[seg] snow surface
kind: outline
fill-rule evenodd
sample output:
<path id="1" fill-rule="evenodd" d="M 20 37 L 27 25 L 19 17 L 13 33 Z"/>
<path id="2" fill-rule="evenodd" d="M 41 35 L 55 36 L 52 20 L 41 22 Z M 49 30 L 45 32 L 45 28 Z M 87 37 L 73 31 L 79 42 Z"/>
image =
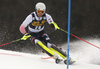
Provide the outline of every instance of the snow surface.
<path id="1" fill-rule="evenodd" d="M 55 59 L 41 59 L 41 57 L 48 57 L 48 55 L 42 53 L 38 54 L 32 54 L 19 52 L 4 50 L 0 49 L 0 69 L 67 69 L 67 64 L 66 66 L 63 62 L 59 64 L 56 64 L 54 60 Z M 80 40 L 76 40 L 78 41 L 74 41 L 70 42 L 70 55 L 72 59 L 77 60 L 75 64 L 71 65 L 69 65 L 69 69 L 100 69 L 100 49 L 97 48 Z M 94 39 L 94 38 L 89 39 L 87 37 L 85 40 L 95 45 L 100 47 L 100 39 L 98 38 Z M 65 43 L 66 44 L 62 44 L 61 47 L 64 51 L 68 50 L 65 48 L 67 48 L 67 44 Z"/>
<path id="2" fill-rule="evenodd" d="M 0 48 L 0 69 L 67 69 L 67 65 L 63 64 L 65 63 L 56 64 L 54 60 L 55 59 L 41 59 L 41 57 L 49 57 L 46 55 L 39 55 L 24 53 L 16 52 L 12 51 L 2 50 Z M 100 65 L 92 64 L 86 62 L 82 62 L 86 59 L 80 59 L 82 60 L 78 60 L 75 64 L 71 65 L 69 65 L 69 69 L 100 69 Z"/>

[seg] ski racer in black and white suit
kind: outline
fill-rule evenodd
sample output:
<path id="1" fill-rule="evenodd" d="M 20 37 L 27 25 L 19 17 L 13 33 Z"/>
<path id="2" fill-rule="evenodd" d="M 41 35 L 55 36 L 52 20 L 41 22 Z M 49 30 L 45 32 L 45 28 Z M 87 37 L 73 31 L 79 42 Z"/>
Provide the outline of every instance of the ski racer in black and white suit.
<path id="1" fill-rule="evenodd" d="M 45 13 L 46 7 L 44 3 L 38 2 L 40 3 L 37 3 L 35 7 L 36 9 L 36 11 L 31 13 L 32 14 L 29 14 L 23 22 L 20 27 L 20 32 L 25 35 L 23 36 L 22 40 L 26 40 L 26 36 L 31 35 L 31 42 L 34 43 L 39 47 L 50 56 L 55 56 L 53 57 L 58 58 L 57 54 L 58 55 L 60 55 L 63 59 L 67 59 L 66 56 L 67 56 L 66 53 L 65 53 L 59 49 L 54 45 L 50 42 L 50 38 L 49 37 L 46 33 L 44 29 L 44 26 L 45 22 L 48 22 L 50 26 L 56 30 L 56 29 L 60 29 L 59 28 L 55 22 L 54 22 L 52 18 L 49 14 Z M 28 25 L 28 34 L 25 29 Z M 41 41 L 43 40 L 45 42 L 45 46 Z"/>

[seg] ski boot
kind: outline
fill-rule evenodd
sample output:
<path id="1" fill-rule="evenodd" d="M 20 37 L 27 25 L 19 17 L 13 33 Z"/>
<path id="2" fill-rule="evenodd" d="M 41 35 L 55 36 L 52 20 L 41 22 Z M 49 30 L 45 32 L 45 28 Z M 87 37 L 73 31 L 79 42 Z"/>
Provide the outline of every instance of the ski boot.
<path id="1" fill-rule="evenodd" d="M 76 62 L 69 57 L 69 65 L 71 65 Z M 67 57 L 64 61 L 64 62 L 67 66 Z"/>
<path id="2" fill-rule="evenodd" d="M 60 57 L 54 56 L 55 62 L 56 63 L 58 64 L 59 63 L 64 60 L 59 58 Z"/>

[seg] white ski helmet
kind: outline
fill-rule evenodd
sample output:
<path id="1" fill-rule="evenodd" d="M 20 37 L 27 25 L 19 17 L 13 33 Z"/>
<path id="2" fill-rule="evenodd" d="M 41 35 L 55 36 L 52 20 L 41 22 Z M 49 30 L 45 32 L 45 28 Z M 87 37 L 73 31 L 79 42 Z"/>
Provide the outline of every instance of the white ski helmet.
<path id="1" fill-rule="evenodd" d="M 46 7 L 44 3 L 40 2 L 36 4 L 35 9 L 37 10 L 41 10 L 45 11 L 46 9 Z"/>

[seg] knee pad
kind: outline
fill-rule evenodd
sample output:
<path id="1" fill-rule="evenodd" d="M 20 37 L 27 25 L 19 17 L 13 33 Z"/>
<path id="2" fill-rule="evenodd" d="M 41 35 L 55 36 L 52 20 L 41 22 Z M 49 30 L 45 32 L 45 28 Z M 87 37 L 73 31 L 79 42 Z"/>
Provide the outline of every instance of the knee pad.
<path id="1" fill-rule="evenodd" d="M 41 42 L 40 40 L 36 39 L 34 39 L 34 43 L 36 44 L 40 41 Z"/>

